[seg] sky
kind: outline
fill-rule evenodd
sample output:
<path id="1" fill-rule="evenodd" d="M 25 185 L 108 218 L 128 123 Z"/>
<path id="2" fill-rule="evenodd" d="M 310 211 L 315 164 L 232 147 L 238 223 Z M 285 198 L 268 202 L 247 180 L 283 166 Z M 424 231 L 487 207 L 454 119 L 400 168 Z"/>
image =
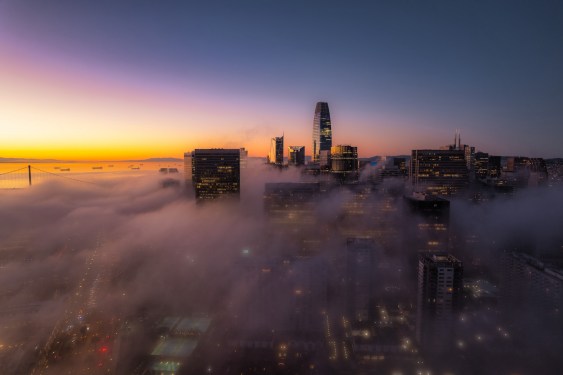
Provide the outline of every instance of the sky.
<path id="1" fill-rule="evenodd" d="M 241 0 L 233 1 L 164 1 L 0 0 L 0 157 L 47 158 L 85 160 L 178 157 L 195 148 L 246 147 L 251 156 L 266 156 L 270 138 L 285 133 L 285 145 L 304 145 L 310 154 L 315 102 L 328 101 L 333 122 L 333 144 L 357 145 L 360 156 L 409 154 L 412 149 L 436 148 L 453 142 L 455 130 L 460 128 L 462 141 L 490 154 L 562 157 L 563 125 L 563 3 L 556 1 L 304 1 Z"/>

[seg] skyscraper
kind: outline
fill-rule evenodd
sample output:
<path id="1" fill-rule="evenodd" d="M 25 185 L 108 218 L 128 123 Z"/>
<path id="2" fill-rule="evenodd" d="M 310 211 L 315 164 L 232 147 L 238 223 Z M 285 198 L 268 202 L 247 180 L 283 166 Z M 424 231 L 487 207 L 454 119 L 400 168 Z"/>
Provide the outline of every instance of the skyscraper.
<path id="1" fill-rule="evenodd" d="M 347 239 L 346 256 L 346 281 L 347 313 L 352 322 L 373 321 L 377 318 L 375 310 L 376 306 L 375 296 L 376 282 L 376 272 L 377 262 L 380 255 L 373 239 L 369 237 L 353 237 Z"/>
<path id="2" fill-rule="evenodd" d="M 305 146 L 289 146 L 288 149 L 288 161 L 290 165 L 296 165 L 296 166 L 305 164 Z"/>
<path id="3" fill-rule="evenodd" d="M 283 151 L 284 137 L 283 135 L 280 137 L 273 137 L 271 140 L 270 149 L 268 157 L 268 162 L 279 166 L 283 165 Z"/>
<path id="4" fill-rule="evenodd" d="M 229 196 L 238 197 L 240 194 L 240 164 L 241 154 L 245 151 L 242 149 L 197 149 L 191 152 L 191 158 L 186 158 L 186 160 L 191 159 L 192 181 L 195 190 L 195 194 L 197 201 L 212 200 L 224 196 Z"/>
<path id="5" fill-rule="evenodd" d="M 332 133 L 330 115 L 328 103 L 324 102 L 319 102 L 316 104 L 313 128 L 312 157 L 313 162 L 319 162 L 321 150 L 330 152 L 332 145 Z"/>
<path id="6" fill-rule="evenodd" d="M 299 227 L 315 223 L 315 204 L 320 192 L 320 187 L 319 183 L 296 182 L 286 182 L 282 183 L 265 183 L 264 204 L 265 210 L 271 220 L 277 224 L 282 224 L 295 225 Z"/>
<path id="7" fill-rule="evenodd" d="M 424 251 L 443 252 L 447 250 L 449 245 L 450 200 L 430 195 L 416 192 L 411 195 L 404 197 L 406 205 L 405 205 L 412 217 L 413 228 L 414 232 L 412 236 L 409 236 L 413 242 L 410 245 L 417 251 Z"/>
<path id="8" fill-rule="evenodd" d="M 453 195 L 469 185 L 469 173 L 465 156 L 465 151 L 456 149 L 442 150 L 426 150 L 412 150 L 410 174 L 412 184 L 415 190 L 423 189 L 428 193 L 438 195 Z"/>
<path id="9" fill-rule="evenodd" d="M 357 148 L 349 145 L 339 145 L 331 147 L 330 162 L 331 167 L 330 169 L 333 174 L 342 180 L 351 177 L 357 177 L 359 168 Z"/>
<path id="10" fill-rule="evenodd" d="M 522 253 L 511 252 L 503 255 L 502 259 L 501 286 L 502 300 L 504 307 L 508 310 L 525 306 L 541 316 L 543 318 L 550 316 L 556 318 L 560 316 L 559 312 L 563 307 L 563 270 L 544 263 L 538 259 L 526 254 Z"/>
<path id="11" fill-rule="evenodd" d="M 463 269 L 462 262 L 447 253 L 419 253 L 418 278 L 417 313 L 416 335 L 424 351 L 440 351 L 446 349 L 453 338 L 454 319 L 456 314 L 461 309 L 463 285 Z"/>
<path id="12" fill-rule="evenodd" d="M 475 154 L 475 165 L 474 174 L 477 179 L 486 179 L 488 175 L 488 170 L 489 154 L 487 153 L 482 152 L 478 152 L 476 153 Z"/>

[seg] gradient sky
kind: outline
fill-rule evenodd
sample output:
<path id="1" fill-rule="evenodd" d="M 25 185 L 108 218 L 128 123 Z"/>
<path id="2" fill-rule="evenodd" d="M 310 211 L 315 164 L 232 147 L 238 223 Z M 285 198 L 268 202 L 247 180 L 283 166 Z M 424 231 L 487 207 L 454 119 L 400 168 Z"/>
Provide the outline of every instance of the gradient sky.
<path id="1" fill-rule="evenodd" d="M 270 138 L 285 133 L 285 145 L 304 145 L 310 154 L 314 105 L 319 100 L 330 102 L 334 144 L 355 144 L 361 156 L 409 153 L 412 148 L 434 148 L 453 142 L 455 129 L 461 129 L 462 142 L 494 154 L 554 157 L 563 155 L 563 1 L 308 1 L 300 0 L 160 1 L 0 0 L 0 157 L 79 159 L 109 159 L 180 156 L 195 147 L 246 147 L 252 156 L 266 156 Z"/>

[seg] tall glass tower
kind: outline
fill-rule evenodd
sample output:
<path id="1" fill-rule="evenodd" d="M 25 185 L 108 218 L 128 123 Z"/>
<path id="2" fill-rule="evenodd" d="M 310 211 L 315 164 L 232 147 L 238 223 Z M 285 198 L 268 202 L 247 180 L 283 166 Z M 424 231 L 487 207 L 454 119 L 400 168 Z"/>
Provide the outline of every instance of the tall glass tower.
<path id="1" fill-rule="evenodd" d="M 275 164 L 279 166 L 283 166 L 283 153 L 284 137 L 283 135 L 280 137 L 274 137 L 271 139 L 270 150 L 268 157 L 268 163 Z"/>
<path id="2" fill-rule="evenodd" d="M 330 115 L 328 103 L 324 102 L 319 102 L 316 104 L 313 128 L 312 158 L 315 163 L 319 162 L 321 151 L 325 150 L 329 152 L 332 146 L 332 135 Z"/>

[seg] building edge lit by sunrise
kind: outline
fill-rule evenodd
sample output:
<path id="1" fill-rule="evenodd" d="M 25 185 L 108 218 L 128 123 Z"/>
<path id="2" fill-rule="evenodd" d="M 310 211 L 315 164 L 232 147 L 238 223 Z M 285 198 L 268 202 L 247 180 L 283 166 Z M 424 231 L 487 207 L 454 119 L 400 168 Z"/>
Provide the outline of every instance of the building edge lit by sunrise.
<path id="1" fill-rule="evenodd" d="M 277 165 L 278 166 L 283 166 L 284 156 L 283 150 L 284 144 L 284 137 L 283 135 L 280 137 L 275 137 L 271 138 L 269 154 L 268 155 L 268 163 Z"/>

